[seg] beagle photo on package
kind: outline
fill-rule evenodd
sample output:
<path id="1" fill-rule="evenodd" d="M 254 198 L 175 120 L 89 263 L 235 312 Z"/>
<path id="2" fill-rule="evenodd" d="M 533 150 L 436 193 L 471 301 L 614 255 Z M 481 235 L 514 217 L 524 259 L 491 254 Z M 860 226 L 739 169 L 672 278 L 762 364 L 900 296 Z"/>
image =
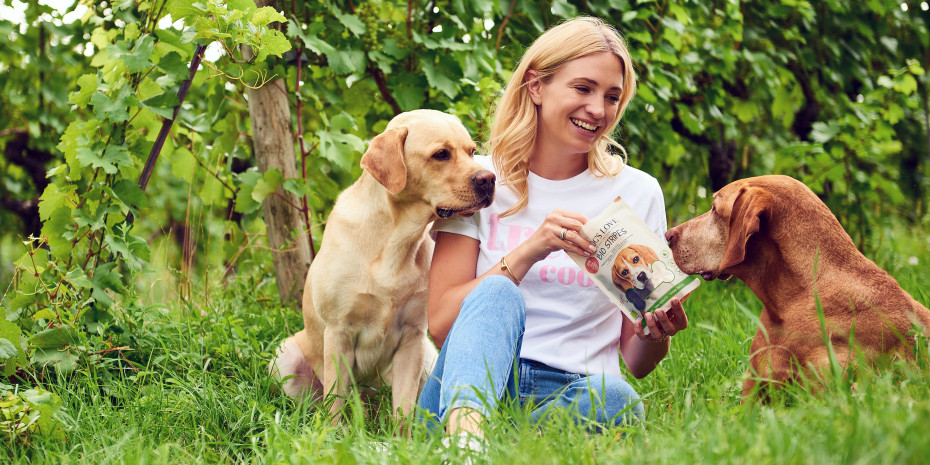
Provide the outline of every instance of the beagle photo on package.
<path id="1" fill-rule="evenodd" d="M 674 279 L 674 274 L 659 259 L 658 255 L 651 247 L 640 244 L 633 244 L 626 247 L 619 252 L 613 263 L 611 273 L 614 285 L 623 292 L 629 301 L 634 305 L 637 310 L 643 311 L 646 307 L 646 300 L 659 284 L 669 282 Z"/>

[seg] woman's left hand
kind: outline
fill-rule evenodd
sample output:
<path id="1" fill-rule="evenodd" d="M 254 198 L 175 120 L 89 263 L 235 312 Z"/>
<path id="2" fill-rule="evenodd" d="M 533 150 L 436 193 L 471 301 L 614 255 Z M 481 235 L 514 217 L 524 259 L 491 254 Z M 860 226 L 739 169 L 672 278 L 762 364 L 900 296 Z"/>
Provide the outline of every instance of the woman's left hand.
<path id="1" fill-rule="evenodd" d="M 672 336 L 687 328 L 688 323 L 688 319 L 683 307 L 679 299 L 673 299 L 670 301 L 671 307 L 667 311 L 662 309 L 658 310 L 653 313 L 645 313 L 644 318 L 649 329 L 649 335 L 645 335 L 641 326 L 636 324 L 632 325 L 637 336 L 644 341 L 658 341 L 668 336 Z"/>

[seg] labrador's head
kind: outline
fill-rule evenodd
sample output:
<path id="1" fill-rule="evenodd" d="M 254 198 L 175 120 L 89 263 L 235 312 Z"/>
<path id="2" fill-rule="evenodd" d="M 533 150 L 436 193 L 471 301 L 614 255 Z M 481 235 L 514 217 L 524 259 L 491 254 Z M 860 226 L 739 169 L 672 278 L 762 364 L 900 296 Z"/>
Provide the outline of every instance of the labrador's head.
<path id="1" fill-rule="evenodd" d="M 390 192 L 403 200 L 424 201 L 432 207 L 436 215 L 443 218 L 458 214 L 468 216 L 492 203 L 496 177 L 472 159 L 477 147 L 457 117 L 436 110 L 415 110 L 400 114 L 391 120 L 384 132 L 373 139 L 368 150 L 363 156 L 361 162 L 362 167 Z"/>
<path id="2" fill-rule="evenodd" d="M 647 246 L 634 244 L 626 247 L 620 251 L 615 259 L 611 269 L 613 282 L 615 286 L 624 291 L 632 288 L 639 289 L 652 288 L 652 269 L 651 264 L 656 261 L 658 257 L 654 250 Z"/>
<path id="3" fill-rule="evenodd" d="M 684 273 L 699 274 L 706 280 L 727 279 L 733 274 L 733 268 L 745 264 L 751 265 L 752 256 L 746 256 L 747 245 L 752 237 L 762 230 L 770 219 L 777 198 L 786 203 L 801 201 L 797 194 L 805 191 L 808 196 L 814 195 L 803 184 L 789 177 L 772 175 L 744 179 L 728 184 L 715 193 L 710 211 L 668 230 L 665 236 L 673 253 L 676 264 Z"/>

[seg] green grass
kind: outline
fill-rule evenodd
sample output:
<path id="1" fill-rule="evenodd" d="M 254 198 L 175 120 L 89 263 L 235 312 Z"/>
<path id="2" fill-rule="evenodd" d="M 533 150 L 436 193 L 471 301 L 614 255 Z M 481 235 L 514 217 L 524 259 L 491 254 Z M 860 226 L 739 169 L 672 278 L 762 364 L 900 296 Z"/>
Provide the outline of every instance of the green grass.
<path id="1" fill-rule="evenodd" d="M 274 393 L 265 367 L 280 338 L 302 325 L 297 313 L 276 303 L 270 278 L 247 278 L 190 302 L 144 308 L 131 317 L 144 322 L 134 336 L 135 344 L 120 357 L 116 351 L 65 376 L 43 371 L 30 379 L 63 399 L 66 430 L 62 439 L 37 434 L 16 442 L 0 439 L 0 457 L 9 457 L 12 463 L 288 463 L 411 463 L 420 464 L 459 463 L 462 451 L 444 451 L 437 439 L 416 428 L 411 439 L 396 435 L 398 427 L 384 410 L 366 420 L 353 408 L 345 425 L 334 427 L 318 405 L 294 402 Z M 472 463 L 544 464 L 567 463 L 723 463 L 753 464 L 818 463 L 880 464 L 925 463 L 930 457 L 930 366 L 925 350 L 917 365 L 900 365 L 877 373 L 863 368 L 846 380 L 826 380 L 826 390 L 816 395 L 795 388 L 769 405 L 740 404 L 740 389 L 761 304 L 738 279 L 727 282 L 703 283 L 686 303 L 691 327 L 674 338 L 671 353 L 648 378 L 631 381 L 645 401 L 647 421 L 642 425 L 592 434 L 560 418 L 540 429 L 507 415 L 490 419 L 488 449 Z M 923 303 L 930 303 L 930 277 L 917 265 L 902 265 L 909 253 L 885 257 L 903 287 Z M 371 445 L 372 441 L 386 442 L 386 455 Z M 930 263 L 926 250 L 918 261 Z"/>

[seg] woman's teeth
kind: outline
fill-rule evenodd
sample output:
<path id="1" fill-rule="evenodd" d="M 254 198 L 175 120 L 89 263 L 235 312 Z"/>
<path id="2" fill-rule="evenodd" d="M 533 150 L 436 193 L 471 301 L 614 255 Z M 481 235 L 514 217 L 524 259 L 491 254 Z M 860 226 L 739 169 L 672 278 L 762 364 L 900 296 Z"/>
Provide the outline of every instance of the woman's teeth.
<path id="1" fill-rule="evenodd" d="M 572 123 L 579 127 L 588 131 L 594 132 L 597 128 L 597 127 L 598 126 L 589 124 L 583 121 L 572 118 L 570 119 Z"/>

